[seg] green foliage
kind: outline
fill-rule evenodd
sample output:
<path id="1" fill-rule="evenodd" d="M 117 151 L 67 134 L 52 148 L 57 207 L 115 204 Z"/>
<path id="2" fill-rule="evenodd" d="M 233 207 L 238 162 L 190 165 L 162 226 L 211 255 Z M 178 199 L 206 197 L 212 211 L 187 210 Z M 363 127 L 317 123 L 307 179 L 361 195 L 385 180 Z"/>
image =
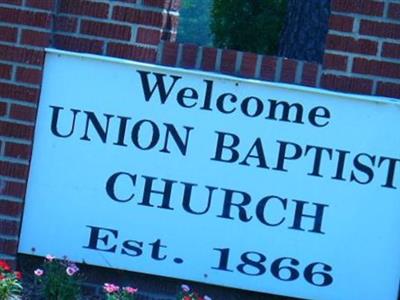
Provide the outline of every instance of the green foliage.
<path id="1" fill-rule="evenodd" d="M 286 9 L 286 0 L 214 0 L 212 11 L 212 18 L 211 27 L 214 37 L 214 45 L 217 47 L 254 52 L 264 54 L 277 54 L 279 37 L 283 26 Z"/>
<path id="2" fill-rule="evenodd" d="M 13 272 L 8 264 L 4 261 L 0 260 L 0 300 L 16 300 L 20 299 L 20 295 L 22 291 L 22 286 L 20 281 L 21 277 L 21 273 L 17 272 Z"/>
<path id="3" fill-rule="evenodd" d="M 14 276 L 14 278 L 9 277 L 1 280 L 0 281 L 0 300 L 9 300 L 20 299 L 19 296 L 20 295 L 22 290 L 22 286 L 18 280 Z"/>
<path id="4" fill-rule="evenodd" d="M 183 0 L 180 11 L 180 22 L 178 28 L 178 41 L 184 43 L 194 43 L 194 44 L 211 46 L 212 41 L 211 37 L 210 26 L 210 15 L 212 3 L 212 0 Z"/>
<path id="5" fill-rule="evenodd" d="M 41 289 L 46 300 L 54 300 L 79 299 L 80 293 L 80 286 L 82 279 L 79 274 L 79 268 L 73 263 L 65 259 L 61 260 L 56 259 L 48 254 L 41 268 L 35 270 L 35 279 Z"/>

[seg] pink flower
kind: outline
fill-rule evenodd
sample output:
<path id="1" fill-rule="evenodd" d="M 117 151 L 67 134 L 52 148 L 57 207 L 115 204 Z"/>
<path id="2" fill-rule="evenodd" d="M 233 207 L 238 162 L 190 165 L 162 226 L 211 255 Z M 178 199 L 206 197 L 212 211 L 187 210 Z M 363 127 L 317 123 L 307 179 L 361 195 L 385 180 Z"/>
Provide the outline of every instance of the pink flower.
<path id="1" fill-rule="evenodd" d="M 72 263 L 70 263 L 69 266 L 71 268 L 75 271 L 73 272 L 78 272 L 79 270 L 78 266 L 76 264 Z"/>
<path id="2" fill-rule="evenodd" d="M 77 271 L 76 269 L 70 266 L 66 268 L 66 272 L 68 276 L 73 276 Z"/>
<path id="3" fill-rule="evenodd" d="M 55 258 L 56 257 L 49 254 L 47 256 L 46 254 L 46 259 L 50 262 L 52 262 Z"/>
<path id="4" fill-rule="evenodd" d="M 184 292 L 189 292 L 190 291 L 190 287 L 188 285 L 184 284 L 183 285 L 182 283 L 181 288 Z"/>
<path id="5" fill-rule="evenodd" d="M 35 275 L 39 277 L 43 275 L 44 273 L 44 271 L 43 270 L 38 268 L 38 270 L 37 268 L 34 272 Z"/>
<path id="6" fill-rule="evenodd" d="M 139 289 L 135 288 L 127 286 L 128 287 L 124 287 L 123 290 L 127 292 L 129 294 L 135 294 L 138 290 Z"/>
<path id="7" fill-rule="evenodd" d="M 105 283 L 103 287 L 104 291 L 108 293 L 118 292 L 120 288 L 119 287 L 119 286 L 112 284 L 109 283 Z"/>

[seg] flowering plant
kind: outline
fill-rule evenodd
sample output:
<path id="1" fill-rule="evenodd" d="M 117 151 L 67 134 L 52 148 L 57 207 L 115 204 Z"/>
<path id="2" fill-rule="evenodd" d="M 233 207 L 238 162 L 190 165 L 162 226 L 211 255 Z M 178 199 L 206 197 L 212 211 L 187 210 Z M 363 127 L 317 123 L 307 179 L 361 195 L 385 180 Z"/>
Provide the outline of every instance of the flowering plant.
<path id="1" fill-rule="evenodd" d="M 182 284 L 181 287 L 180 291 L 179 291 L 177 296 L 177 300 L 212 300 L 209 296 L 205 295 L 204 296 L 200 296 L 197 292 L 193 291 L 188 285 L 184 284 Z"/>
<path id="2" fill-rule="evenodd" d="M 21 294 L 22 290 L 22 286 L 20 281 L 22 277 L 21 272 L 13 272 L 10 266 L 4 261 L 0 259 L 0 300 L 9 300 L 20 299 L 19 295 Z"/>
<path id="3" fill-rule="evenodd" d="M 46 299 L 53 300 L 78 299 L 80 294 L 80 284 L 82 280 L 80 275 L 78 266 L 65 258 L 61 260 L 57 259 L 53 256 L 47 255 L 42 267 L 43 268 L 38 268 L 34 271 L 35 279 L 42 291 Z"/>
<path id="4" fill-rule="evenodd" d="M 120 287 L 111 283 L 106 283 L 103 285 L 103 289 L 106 294 L 106 300 L 135 300 L 135 294 L 136 294 L 138 290 L 139 289 L 128 286 L 120 288 Z"/>

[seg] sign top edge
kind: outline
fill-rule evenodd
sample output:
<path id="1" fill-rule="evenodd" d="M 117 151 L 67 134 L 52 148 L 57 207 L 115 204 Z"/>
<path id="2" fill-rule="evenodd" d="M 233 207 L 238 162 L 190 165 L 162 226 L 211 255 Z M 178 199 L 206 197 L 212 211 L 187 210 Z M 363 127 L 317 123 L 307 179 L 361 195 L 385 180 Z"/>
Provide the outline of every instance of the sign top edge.
<path id="1" fill-rule="evenodd" d="M 106 56 L 87 53 L 74 52 L 50 48 L 45 48 L 45 52 L 51 54 L 68 56 L 109 62 L 150 68 L 155 66 L 164 70 L 173 70 L 176 72 L 186 74 L 200 74 L 207 77 L 216 78 L 232 81 L 250 83 L 272 87 L 284 88 L 296 91 L 333 96 L 355 100 L 374 102 L 381 104 L 389 104 L 400 105 L 400 99 L 386 97 L 347 93 L 327 90 L 314 87 L 310 87 L 294 84 L 290 84 L 278 82 L 265 81 L 257 79 L 239 77 L 232 75 L 223 74 L 193 69 L 186 69 L 178 67 L 165 66 L 156 64 L 140 62 L 126 59 Z"/>

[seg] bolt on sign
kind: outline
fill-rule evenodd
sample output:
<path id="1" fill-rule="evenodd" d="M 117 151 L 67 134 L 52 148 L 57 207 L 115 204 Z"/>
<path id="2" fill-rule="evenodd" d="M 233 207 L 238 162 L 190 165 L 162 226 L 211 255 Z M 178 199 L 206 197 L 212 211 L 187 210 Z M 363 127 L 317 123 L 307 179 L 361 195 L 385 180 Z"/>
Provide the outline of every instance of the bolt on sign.
<path id="1" fill-rule="evenodd" d="M 46 56 L 19 252 L 42 256 L 50 253 L 95 265 L 282 295 L 311 299 L 369 299 L 392 300 L 397 299 L 400 276 L 400 135 L 395 132 L 400 126 L 400 104 L 394 100 L 344 94 L 290 85 L 262 82 L 196 71 L 165 67 L 111 58 L 48 49 Z"/>

